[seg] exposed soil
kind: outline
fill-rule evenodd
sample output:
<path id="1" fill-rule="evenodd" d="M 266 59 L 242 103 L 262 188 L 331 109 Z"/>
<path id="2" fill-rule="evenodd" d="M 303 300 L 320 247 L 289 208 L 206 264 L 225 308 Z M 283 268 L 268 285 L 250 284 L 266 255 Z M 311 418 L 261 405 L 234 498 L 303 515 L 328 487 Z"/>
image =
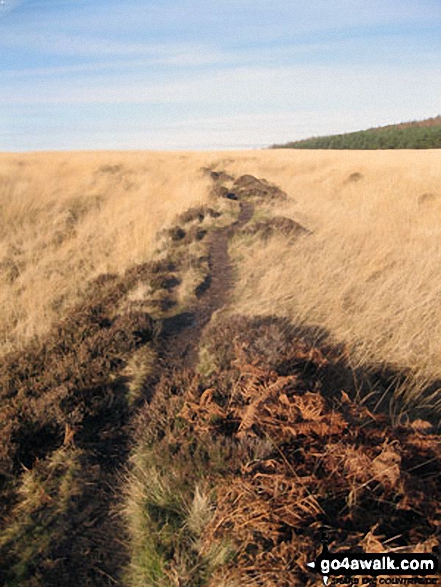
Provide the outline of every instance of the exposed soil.
<path id="1" fill-rule="evenodd" d="M 232 190 L 239 199 L 251 199 L 255 201 L 268 203 L 274 200 L 278 201 L 287 199 L 287 194 L 278 187 L 268 182 L 264 179 L 260 179 L 250 175 L 243 175 L 235 180 L 233 183 Z"/>
<path id="2" fill-rule="evenodd" d="M 213 231 L 208 238 L 208 251 L 209 273 L 197 289 L 198 301 L 183 313 L 164 320 L 161 334 L 163 340 L 161 345 L 162 365 L 173 369 L 194 367 L 198 356 L 198 346 L 202 330 L 209 323 L 214 312 L 218 310 L 228 303 L 234 279 L 233 267 L 228 254 L 228 242 L 235 232 L 248 223 L 253 214 L 254 207 L 250 202 L 242 201 L 240 205 L 240 213 L 236 222 L 229 226 Z"/>

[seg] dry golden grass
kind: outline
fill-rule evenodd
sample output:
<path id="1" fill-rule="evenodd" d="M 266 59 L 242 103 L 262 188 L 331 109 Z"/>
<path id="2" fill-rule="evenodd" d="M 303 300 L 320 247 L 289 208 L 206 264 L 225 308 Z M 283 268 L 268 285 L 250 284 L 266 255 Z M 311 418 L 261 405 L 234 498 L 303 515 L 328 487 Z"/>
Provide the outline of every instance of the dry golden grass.
<path id="1" fill-rule="evenodd" d="M 246 171 L 273 181 L 288 193 L 291 202 L 275 211 L 300 222 L 314 233 L 290 246 L 281 236 L 255 246 L 237 243 L 232 247 L 238 257 L 240 274 L 234 311 L 248 314 L 273 313 L 323 327 L 350 347 L 354 361 L 390 362 L 399 366 L 411 367 L 420 378 L 441 377 L 441 315 L 439 310 L 441 295 L 441 151 L 411 152 L 329 152 L 311 151 L 299 152 L 274 151 L 240 159 L 226 168 L 231 172 Z"/>
<path id="2" fill-rule="evenodd" d="M 387 361 L 412 368 L 422 377 L 441 377 L 441 151 L 394 151 L 354 152 L 269 150 L 264 151 L 185 153 L 128 152 L 9 154 L 0 155 L 0 204 L 2 223 L 0 247 L 1 279 L 1 349 L 10 349 L 41 333 L 79 297 L 89 279 L 103 272 L 121 272 L 133 263 L 146 259 L 155 249 L 154 234 L 183 210 L 207 199 L 211 180 L 201 173 L 201 167 L 210 166 L 237 175 L 248 173 L 271 180 L 288 193 L 290 200 L 273 211 L 291 217 L 313 231 L 313 235 L 299 239 L 293 246 L 278 236 L 252 247 L 236 240 L 231 250 L 241 259 L 234 311 L 249 314 L 273 313 L 321 326 L 352 348 L 354 360 Z"/>
<path id="3" fill-rule="evenodd" d="M 164 225 L 172 221 L 175 214 L 207 199 L 209 180 L 200 173 L 198 164 L 193 164 L 186 153 L 83 153 L 0 154 L 0 302 L 2 309 L 0 319 L 0 351 L 18 347 L 35 335 L 40 335 L 79 298 L 89 279 L 106 272 L 120 273 L 133 263 L 145 261 L 155 249 L 155 233 Z"/>

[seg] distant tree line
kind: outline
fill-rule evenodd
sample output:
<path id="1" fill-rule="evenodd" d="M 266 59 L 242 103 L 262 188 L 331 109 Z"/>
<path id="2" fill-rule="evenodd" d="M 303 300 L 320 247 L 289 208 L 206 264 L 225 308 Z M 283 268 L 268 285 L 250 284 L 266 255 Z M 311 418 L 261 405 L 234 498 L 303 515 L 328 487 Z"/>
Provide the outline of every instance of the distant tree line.
<path id="1" fill-rule="evenodd" d="M 422 123 L 409 123 L 409 126 L 402 125 L 390 126 L 343 134 L 313 138 L 292 142 L 282 145 L 273 145 L 272 148 L 322 149 L 342 149 L 363 150 L 386 149 L 432 149 L 441 148 L 441 118 L 431 119 L 440 123 L 429 126 Z"/>

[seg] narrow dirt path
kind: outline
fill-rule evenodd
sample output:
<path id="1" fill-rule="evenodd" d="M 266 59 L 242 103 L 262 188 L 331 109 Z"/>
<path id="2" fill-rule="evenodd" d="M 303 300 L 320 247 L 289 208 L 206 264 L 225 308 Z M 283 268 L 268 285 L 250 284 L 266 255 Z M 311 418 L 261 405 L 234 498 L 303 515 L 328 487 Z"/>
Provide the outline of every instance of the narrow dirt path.
<path id="1" fill-rule="evenodd" d="M 133 409 L 128 403 L 122 356 L 127 356 L 146 343 L 156 341 L 160 359 L 156 376 L 168 375 L 172 371 L 196 367 L 201 333 L 215 312 L 229 303 L 234 283 L 234 268 L 228 253 L 228 244 L 231 237 L 252 219 L 254 204 L 239 198 L 240 212 L 237 220 L 229 226 L 215 230 L 206 236 L 209 271 L 206 280 L 198 288 L 194 304 L 177 316 L 160 320 L 162 330 L 158 337 L 154 320 L 143 309 L 117 314 L 119 305 L 138 282 L 154 281 L 175 271 L 157 262 L 147 263 L 134 268 L 121 277 L 106 276 L 94 285 L 85 301 L 76 308 L 38 345 L 12 358 L 5 368 L 4 382 L 16 404 L 17 436 L 11 445 L 12 463 L 25 463 L 29 471 L 35 467 L 35 474 L 49 491 L 59 491 L 57 483 L 51 490 L 50 459 L 65 447 L 67 461 L 59 465 L 61 480 L 70 466 L 75 467 L 73 489 L 61 514 L 52 514 L 60 504 L 48 494 L 46 503 L 35 507 L 32 516 L 39 516 L 36 526 L 50 522 L 47 532 L 48 545 L 40 548 L 37 534 L 22 535 L 20 545 L 6 543 L 0 554 L 0 584 L 15 584 L 18 576 L 21 585 L 77 587 L 122 586 L 122 574 L 129 564 L 128 536 L 119 512 L 121 476 L 125 471 L 133 444 Z M 25 548 L 37 548 L 37 552 L 26 569 L 21 570 L 20 564 Z M 36 394 L 41 405 L 38 410 L 31 411 Z M 66 441 L 67 430 L 72 430 L 72 436 Z"/>
<path id="2" fill-rule="evenodd" d="M 64 558 L 62 581 L 66 587 L 76 585 L 78 580 L 82 585 L 121 585 L 121 569 L 126 568 L 129 561 L 121 519 L 115 513 L 115 489 L 118 485 L 118 478 L 127 461 L 130 450 L 130 416 L 126 406 L 121 406 L 118 415 L 109 410 L 92 428 L 91 438 L 84 438 L 80 444 L 86 455 L 83 465 L 88 474 L 89 483 L 81 501 L 77 506 L 68 544 L 61 545 L 56 555 Z M 234 268 L 228 253 L 228 242 L 235 232 L 248 223 L 254 213 L 254 205 L 243 200 L 240 204 L 240 212 L 237 220 L 231 225 L 215 230 L 208 238 L 209 273 L 205 283 L 200 287 L 197 301 L 183 313 L 164 320 L 159 338 L 160 367 L 158 372 L 162 373 L 194 367 L 198 359 L 199 342 L 203 328 L 209 323 L 214 312 L 228 304 L 234 283 Z M 98 446 L 94 445 L 96 433 L 103 428 L 108 434 Z M 59 567 L 54 580 L 47 583 L 52 585 L 61 578 Z M 115 421 L 115 426 L 108 425 Z"/>
<path id="3" fill-rule="evenodd" d="M 254 213 L 254 206 L 249 202 L 243 200 L 240 204 L 240 213 L 238 218 L 232 225 L 215 230 L 209 238 L 209 275 L 199 291 L 198 302 L 191 307 L 186 312 L 164 320 L 162 332 L 163 342 L 161 352 L 162 364 L 165 369 L 191 368 L 195 366 L 198 356 L 198 345 L 202 330 L 209 322 L 214 312 L 220 309 L 228 303 L 234 281 L 234 269 L 228 253 L 228 242 L 235 232 L 248 223 Z"/>

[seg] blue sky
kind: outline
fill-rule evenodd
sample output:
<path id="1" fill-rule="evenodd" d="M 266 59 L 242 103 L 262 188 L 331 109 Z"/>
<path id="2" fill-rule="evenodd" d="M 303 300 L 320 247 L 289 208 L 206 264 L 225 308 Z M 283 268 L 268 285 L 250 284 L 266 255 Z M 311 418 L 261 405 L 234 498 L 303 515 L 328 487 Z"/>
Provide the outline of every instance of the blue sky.
<path id="1" fill-rule="evenodd" d="M 315 135 L 336 133 L 441 114 L 441 0 L 79 0 L 0 0 L 0 151 L 87 149 L 208 149 L 256 147 Z"/>

